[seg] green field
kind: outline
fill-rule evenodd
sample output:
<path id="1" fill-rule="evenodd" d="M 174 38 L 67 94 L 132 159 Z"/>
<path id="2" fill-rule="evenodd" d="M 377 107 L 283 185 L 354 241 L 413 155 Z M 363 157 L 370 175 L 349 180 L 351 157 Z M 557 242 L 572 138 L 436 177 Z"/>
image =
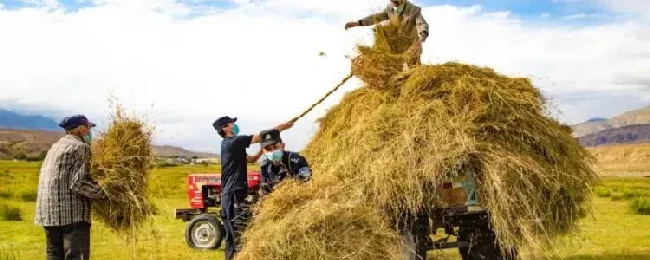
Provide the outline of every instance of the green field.
<path id="1" fill-rule="evenodd" d="M 597 195 L 593 201 L 593 214 L 581 222 L 582 232 L 569 237 L 559 238 L 557 244 L 558 258 L 593 260 L 618 259 L 633 260 L 650 259 L 650 215 L 642 215 L 631 205 L 637 200 L 637 207 L 644 196 L 650 199 L 650 178 L 603 178 L 603 185 L 596 190 Z M 97 221 L 93 223 L 91 259 L 223 259 L 223 253 L 221 249 L 209 252 L 197 252 L 188 247 L 184 238 L 184 222 L 172 218 L 174 207 L 188 207 L 186 191 L 186 174 L 190 172 L 218 171 L 215 167 L 196 166 L 194 167 L 174 167 L 154 170 L 150 190 L 160 211 L 138 234 L 136 241 L 127 241 L 124 237 L 114 234 Z M 37 187 L 39 163 L 9 162 L 1 161 L 0 166 L 0 206 L 20 209 L 21 221 L 0 221 L 0 260 L 11 259 L 43 259 L 45 250 L 44 233 L 41 228 L 33 224 L 35 191 Z M 438 256 L 442 259 L 459 259 L 458 254 L 451 249 L 443 252 L 431 252 L 431 256 Z"/>

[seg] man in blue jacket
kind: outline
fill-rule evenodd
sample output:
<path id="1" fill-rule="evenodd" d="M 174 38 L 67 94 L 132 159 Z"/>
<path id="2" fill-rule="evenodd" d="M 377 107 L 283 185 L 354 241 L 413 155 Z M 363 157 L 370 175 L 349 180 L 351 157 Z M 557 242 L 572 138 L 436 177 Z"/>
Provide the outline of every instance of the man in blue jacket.
<path id="1" fill-rule="evenodd" d="M 298 153 L 285 150 L 285 145 L 282 141 L 278 130 L 269 130 L 261 132 L 261 145 L 266 158 L 261 162 L 261 194 L 264 195 L 271 193 L 276 186 L 287 177 L 294 178 L 301 181 L 309 181 L 311 178 L 311 169 L 306 159 Z"/>

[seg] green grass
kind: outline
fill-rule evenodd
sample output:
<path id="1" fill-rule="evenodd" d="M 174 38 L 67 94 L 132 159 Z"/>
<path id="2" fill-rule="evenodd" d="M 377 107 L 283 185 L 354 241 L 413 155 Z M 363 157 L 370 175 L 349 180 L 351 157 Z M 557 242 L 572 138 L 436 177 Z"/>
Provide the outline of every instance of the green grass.
<path id="1" fill-rule="evenodd" d="M 206 167 L 200 165 L 193 167 L 181 166 L 155 169 L 152 174 L 149 189 L 159 210 L 150 222 L 138 233 L 137 241 L 127 241 L 124 237 L 114 234 L 98 221 L 94 221 L 91 231 L 91 249 L 92 259 L 223 259 L 223 249 L 206 252 L 202 252 L 190 249 L 186 244 L 184 236 L 185 225 L 182 221 L 173 219 L 174 208 L 188 207 L 186 174 L 192 172 L 218 172 L 218 167 Z M 629 204 L 636 199 L 626 199 L 626 194 L 632 194 L 631 190 L 643 190 L 650 191 L 650 180 L 625 178 L 608 178 L 603 181 L 602 195 L 609 191 L 611 197 L 618 193 L 621 201 L 612 201 L 610 197 L 598 195 L 597 188 L 594 192 L 597 196 L 593 200 L 593 214 L 580 222 L 581 232 L 557 239 L 557 259 L 584 260 L 633 260 L 650 259 L 650 216 L 635 214 Z M 13 203 L 22 213 L 22 221 L 0 221 L 0 260 L 4 260 L 3 253 L 10 259 L 43 259 L 45 254 L 44 229 L 33 224 L 35 203 L 18 199 L 22 191 L 33 191 L 37 188 L 39 163 L 17 163 L 0 161 L 0 173 L 6 171 L 12 174 L 0 174 L 0 186 L 2 190 L 15 192 L 6 198 L 0 198 L 0 203 Z M 429 252 L 438 259 L 460 259 L 456 249 Z M 637 202 L 641 205 L 646 202 Z"/>

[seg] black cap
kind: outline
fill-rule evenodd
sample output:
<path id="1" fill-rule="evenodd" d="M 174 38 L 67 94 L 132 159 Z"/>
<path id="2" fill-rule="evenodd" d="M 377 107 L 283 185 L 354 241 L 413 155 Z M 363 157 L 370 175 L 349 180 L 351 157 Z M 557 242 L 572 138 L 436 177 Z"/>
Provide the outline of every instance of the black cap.
<path id="1" fill-rule="evenodd" d="M 237 120 L 237 118 L 231 118 L 227 116 L 226 116 L 218 118 L 213 124 L 213 128 L 214 126 L 215 130 L 219 130 L 225 126 L 230 123 L 236 122 Z"/>
<path id="2" fill-rule="evenodd" d="M 86 125 L 91 127 L 95 127 L 96 125 L 88 120 L 84 115 L 76 115 L 69 117 L 64 118 L 60 123 L 59 126 L 67 130 L 75 128 L 81 125 Z"/>
<path id="3" fill-rule="evenodd" d="M 260 141 L 261 147 L 265 147 L 270 145 L 274 145 L 282 142 L 280 135 L 280 131 L 278 130 L 273 129 L 271 130 L 265 130 L 260 132 L 261 143 Z"/>

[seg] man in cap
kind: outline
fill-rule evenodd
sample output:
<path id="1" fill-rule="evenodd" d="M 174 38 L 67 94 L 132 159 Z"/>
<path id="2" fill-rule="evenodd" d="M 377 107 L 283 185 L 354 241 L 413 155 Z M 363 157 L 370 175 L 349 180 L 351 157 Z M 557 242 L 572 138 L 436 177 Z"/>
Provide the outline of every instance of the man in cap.
<path id="1" fill-rule="evenodd" d="M 266 157 L 261 164 L 261 194 L 264 195 L 271 193 L 276 185 L 288 177 L 294 178 L 300 181 L 309 181 L 311 178 L 311 169 L 306 159 L 298 153 L 285 150 L 285 144 L 281 141 L 280 132 L 276 130 L 268 130 L 261 133 L 261 144 Z"/>
<path id="2" fill-rule="evenodd" d="M 362 26 L 370 26 L 379 23 L 382 25 L 387 25 L 392 20 L 397 21 L 404 26 L 415 27 L 420 40 L 414 43 L 413 47 L 416 48 L 412 62 L 413 63 L 419 64 L 422 51 L 422 43 L 429 37 L 429 26 L 421 12 L 421 8 L 413 4 L 406 0 L 390 0 L 386 8 L 382 11 L 378 13 L 372 14 L 356 21 L 347 22 L 345 25 L 346 30 L 353 27 Z M 405 70 L 408 65 L 405 63 Z"/>
<path id="3" fill-rule="evenodd" d="M 221 215 L 226 233 L 225 240 L 225 259 L 232 259 L 239 246 L 239 229 L 236 224 L 241 215 L 245 215 L 246 202 L 245 200 L 248 194 L 247 175 L 247 163 L 253 163 L 257 161 L 263 153 L 261 148 L 259 152 L 252 156 L 247 155 L 246 149 L 253 143 L 259 143 L 261 139 L 259 134 L 251 135 L 239 135 L 239 128 L 236 123 L 237 119 L 226 116 L 218 118 L 212 125 L 223 139 L 221 146 L 221 182 L 222 186 L 221 195 Z M 292 127 L 297 118 L 295 118 L 289 122 L 277 126 L 273 129 L 283 131 Z"/>
<path id="4" fill-rule="evenodd" d="M 107 198 L 104 191 L 90 176 L 90 166 L 91 152 L 90 148 L 91 136 L 91 128 L 97 126 L 82 115 L 75 115 L 62 120 L 59 126 L 65 129 L 65 135 L 52 145 L 43 162 L 40 170 L 35 217 L 35 224 L 44 227 L 46 238 L 46 251 L 47 259 L 89 259 L 90 253 L 91 199 L 99 200 Z"/>

